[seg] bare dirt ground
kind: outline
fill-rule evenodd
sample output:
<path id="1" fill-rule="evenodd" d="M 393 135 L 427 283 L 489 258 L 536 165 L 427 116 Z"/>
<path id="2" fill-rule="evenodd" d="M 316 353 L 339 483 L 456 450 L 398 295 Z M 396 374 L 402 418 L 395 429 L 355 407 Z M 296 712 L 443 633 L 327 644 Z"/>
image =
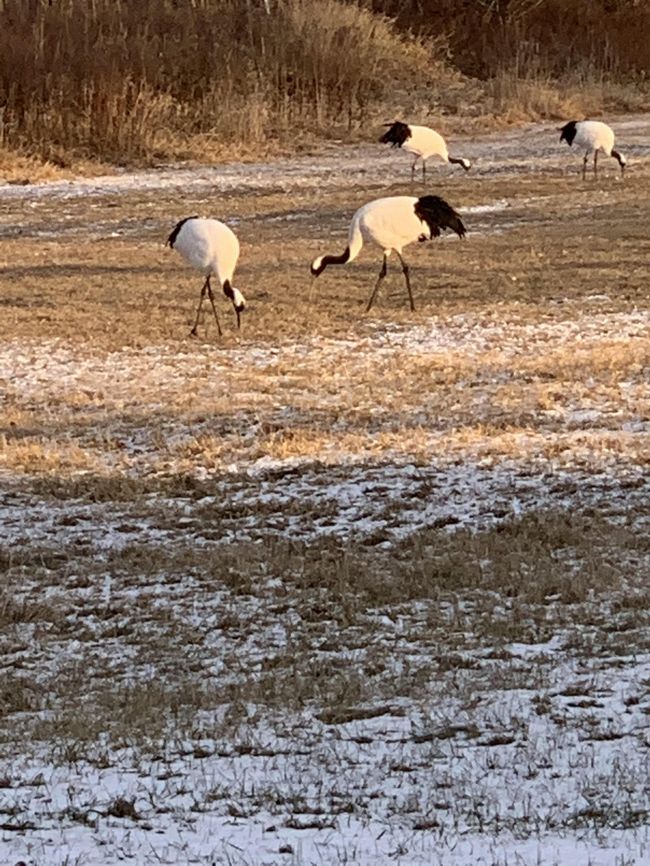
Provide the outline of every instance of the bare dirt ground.
<path id="1" fill-rule="evenodd" d="M 377 145 L 334 147 L 295 160 L 195 170 L 173 168 L 73 182 L 0 187 L 1 568 L 0 860 L 33 864 L 222 863 L 639 866 L 650 862 L 650 592 L 650 380 L 650 117 L 612 119 L 630 168 L 622 182 L 615 161 L 601 158 L 601 176 L 580 180 L 581 154 L 567 148 L 549 124 L 453 142 L 453 151 L 474 161 L 472 172 L 430 164 L 426 191 L 441 194 L 462 213 L 469 234 L 407 248 L 418 312 L 410 314 L 400 272 L 394 265 L 373 313 L 362 312 L 381 263 L 378 249 L 319 277 L 310 302 L 309 262 L 317 253 L 343 251 L 353 210 L 375 196 L 424 192 L 409 183 L 409 156 Z M 221 341 L 207 316 L 198 341 L 188 338 L 202 279 L 162 244 L 177 220 L 193 213 L 216 216 L 233 226 L 243 246 L 236 282 L 249 301 L 241 334 L 223 297 Z"/>

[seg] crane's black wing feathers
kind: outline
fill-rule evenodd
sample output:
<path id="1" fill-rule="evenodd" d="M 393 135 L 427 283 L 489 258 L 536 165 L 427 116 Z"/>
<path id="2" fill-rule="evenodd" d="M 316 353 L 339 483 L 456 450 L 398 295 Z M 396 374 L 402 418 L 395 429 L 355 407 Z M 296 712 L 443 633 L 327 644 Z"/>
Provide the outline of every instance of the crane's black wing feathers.
<path id="1" fill-rule="evenodd" d="M 561 128 L 561 132 L 560 141 L 566 141 L 569 146 L 571 146 L 574 140 L 577 133 L 577 124 L 578 122 L 574 120 L 567 123 Z"/>
<path id="2" fill-rule="evenodd" d="M 449 229 L 453 231 L 461 238 L 465 236 L 466 229 L 459 215 L 448 203 L 438 196 L 428 195 L 418 199 L 414 207 L 416 215 L 429 226 L 432 237 L 439 237 L 442 229 Z"/>
<path id="3" fill-rule="evenodd" d="M 165 244 L 173 248 L 179 233 L 185 223 L 191 220 L 199 218 L 196 215 L 191 217 L 185 218 L 178 222 L 170 234 Z"/>
<path id="4" fill-rule="evenodd" d="M 395 121 L 383 136 L 379 139 L 380 143 L 388 143 L 395 147 L 401 147 L 412 135 L 411 131 L 408 125 L 399 121 Z"/>

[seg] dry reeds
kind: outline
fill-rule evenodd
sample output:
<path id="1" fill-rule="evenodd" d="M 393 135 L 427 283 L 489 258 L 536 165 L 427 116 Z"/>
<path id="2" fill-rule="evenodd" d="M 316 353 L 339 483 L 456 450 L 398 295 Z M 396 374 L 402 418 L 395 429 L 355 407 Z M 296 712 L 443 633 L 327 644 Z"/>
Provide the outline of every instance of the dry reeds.
<path id="1" fill-rule="evenodd" d="M 650 43 L 646 37 L 650 26 L 650 5 L 636 0 L 554 0 L 439 0 L 434 4 L 421 0 L 373 0 L 371 7 L 395 18 L 400 25 L 424 33 L 447 34 L 451 56 L 462 72 L 482 78 L 489 78 L 505 67 L 520 67 L 523 56 L 527 67 L 518 71 L 530 76 L 541 73 L 559 75 L 583 71 L 620 75 L 645 74 L 650 66 Z"/>
<path id="2" fill-rule="evenodd" d="M 644 35 L 650 28 L 650 8 L 633 0 L 579 0 L 567 6 L 562 0 L 438 1 L 435 5 L 419 0 L 221 0 L 93 0 L 27 0 L 0 0 L 0 150 L 35 154 L 61 166 L 84 157 L 119 162 L 179 158 L 213 159 L 237 147 L 237 156 L 328 134 L 341 137 L 361 127 L 376 115 L 461 113 L 514 121 L 538 117 L 595 114 L 608 103 L 627 109 L 641 107 L 634 88 L 620 86 L 634 76 L 641 81 L 650 63 L 650 45 Z M 460 74 L 470 77 L 459 88 Z"/>
<path id="3" fill-rule="evenodd" d="M 388 19 L 342 0 L 279 0 L 270 7 L 265 3 L 209 0 L 180 4 L 165 0 L 95 0 L 64 0 L 53 5 L 39 0 L 28 3 L 6 0 L 0 7 L 0 104 L 4 105 L 0 126 L 0 145 L 12 147 L 28 146 L 57 161 L 65 151 L 106 157 L 116 160 L 181 154 L 199 146 L 209 150 L 234 142 L 249 146 L 329 126 L 343 130 L 363 121 L 371 104 L 400 79 L 421 78 L 431 70 L 428 53 L 421 42 L 400 34 Z"/>
<path id="4" fill-rule="evenodd" d="M 650 31 L 650 5 L 637 0 L 577 0 L 571 3 L 559 0 L 439 0 L 434 4 L 417 0 L 373 0 L 372 7 L 394 17 L 398 25 L 420 34 L 426 39 L 429 34 L 444 35 L 451 63 L 462 73 L 484 82 L 480 98 L 482 114 L 508 123 L 533 119 L 596 115 L 606 109 L 631 110 L 647 109 L 648 100 L 645 82 L 650 62 L 650 43 L 645 35 Z M 458 109 L 451 100 L 445 99 L 445 106 L 453 111 Z"/>

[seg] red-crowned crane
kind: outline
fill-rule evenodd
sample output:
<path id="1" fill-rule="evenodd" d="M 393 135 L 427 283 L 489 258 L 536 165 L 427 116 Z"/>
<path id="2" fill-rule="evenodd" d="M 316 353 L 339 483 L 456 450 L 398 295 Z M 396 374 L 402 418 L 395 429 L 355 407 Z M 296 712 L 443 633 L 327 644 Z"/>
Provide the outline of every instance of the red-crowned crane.
<path id="1" fill-rule="evenodd" d="M 241 325 L 241 313 L 245 308 L 245 300 L 241 292 L 231 284 L 238 259 L 240 249 L 238 239 L 230 228 L 218 220 L 193 216 L 182 220 L 174 227 L 167 241 L 167 245 L 178 251 L 185 260 L 205 275 L 194 325 L 190 334 L 196 337 L 202 305 L 206 295 L 210 301 L 220 337 L 222 333 L 211 286 L 211 276 L 216 275 L 225 296 L 231 300 L 236 314 L 238 329 Z"/>
<path id="2" fill-rule="evenodd" d="M 411 310 L 415 310 L 409 275 L 409 268 L 402 256 L 402 248 L 416 241 L 423 241 L 440 236 L 442 230 L 450 229 L 462 238 L 467 232 L 458 213 L 439 196 L 430 195 L 419 198 L 408 196 L 386 197 L 371 201 L 357 210 L 352 219 L 349 230 L 348 245 L 342 254 L 317 256 L 311 263 L 311 274 L 316 278 L 330 265 L 341 265 L 354 260 L 361 250 L 364 242 L 371 242 L 383 249 L 383 264 L 366 308 L 366 313 L 370 310 L 376 297 L 379 287 L 387 272 L 387 259 L 394 250 L 401 263 L 409 298 Z"/>
<path id="3" fill-rule="evenodd" d="M 433 156 L 437 156 L 447 163 L 460 164 L 467 172 L 471 167 L 471 163 L 468 159 L 449 156 L 447 145 L 443 137 L 437 132 L 429 127 L 412 125 L 398 121 L 386 125 L 390 127 L 387 132 L 383 134 L 379 140 L 382 143 L 390 144 L 394 147 L 400 147 L 404 150 L 415 155 L 411 170 L 412 183 L 415 175 L 415 169 L 418 159 L 422 159 L 422 171 L 423 183 L 426 178 L 426 160 Z"/>
<path id="4" fill-rule="evenodd" d="M 569 146 L 575 145 L 579 148 L 584 148 L 586 152 L 583 161 L 582 178 L 586 179 L 587 160 L 592 151 L 594 155 L 594 176 L 597 177 L 597 162 L 598 154 L 601 150 L 606 156 L 611 156 L 617 160 L 621 169 L 621 176 L 623 176 L 627 160 L 623 155 L 614 149 L 615 137 L 613 130 L 605 122 L 588 120 L 580 121 L 573 121 L 566 123 L 561 129 L 560 141 L 566 141 Z"/>

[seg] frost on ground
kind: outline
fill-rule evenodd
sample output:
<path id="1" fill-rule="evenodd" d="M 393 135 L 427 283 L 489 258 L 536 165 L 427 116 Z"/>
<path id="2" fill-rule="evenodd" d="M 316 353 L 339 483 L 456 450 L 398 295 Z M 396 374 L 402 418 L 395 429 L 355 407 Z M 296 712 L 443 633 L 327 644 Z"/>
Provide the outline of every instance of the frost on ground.
<path id="1" fill-rule="evenodd" d="M 649 765 L 648 704 L 637 704 L 639 673 L 648 682 L 650 658 L 622 664 L 606 659 L 582 669 L 557 662 L 563 655 L 561 642 L 549 647 L 507 647 L 501 660 L 476 659 L 473 673 L 459 672 L 455 688 L 425 706 L 400 701 L 391 707 L 369 707 L 356 718 L 335 724 L 305 715 L 261 720 L 252 706 L 226 740 L 209 736 L 186 742 L 167 742 L 159 753 L 145 757 L 128 747 L 110 755 L 118 767 L 101 767 L 102 745 L 91 759 L 80 755 L 71 766 L 47 767 L 34 760 L 16 760 L 10 765 L 13 820 L 30 824 L 26 837 L 3 845 L 4 858 L 30 856 L 34 862 L 241 863 L 373 863 L 454 864 L 539 863 L 578 864 L 646 863 L 650 857 L 647 802 Z M 476 691 L 476 679 L 491 679 L 500 670 L 511 682 L 494 693 Z M 479 710 L 465 705 L 467 687 L 481 700 Z M 541 676 L 546 680 L 543 693 L 538 692 Z M 533 665 L 536 682 L 528 682 Z"/>
<path id="2" fill-rule="evenodd" d="M 280 431 L 314 398 L 296 382 L 281 403 L 276 396 L 288 369 L 339 366 L 352 347 L 350 339 L 235 349 L 149 350 L 85 356 L 66 346 L 5 343 L 0 354 L 0 375 L 11 403 L 66 419 L 67 447 L 92 454 L 70 491 L 27 489 L 7 467 L 0 511 L 5 538 L 10 628 L 4 638 L 5 669 L 29 734 L 27 745 L 4 759 L 2 859 L 35 863 L 266 863 L 579 864 L 648 862 L 650 663 L 641 612 L 646 597 L 633 575 L 649 566 L 647 545 L 621 542 L 627 560 L 614 565 L 601 528 L 647 536 L 647 386 L 633 376 L 599 401 L 555 404 L 535 429 L 464 439 L 425 414 L 410 446 L 408 429 L 388 453 L 373 456 L 373 437 L 382 435 L 382 415 L 360 454 L 341 446 L 360 404 L 346 408 L 346 392 L 367 368 L 416 364 L 433 353 L 463 351 L 461 369 L 478 366 L 471 358 L 492 359 L 481 375 L 505 384 L 501 366 L 538 341 L 548 355 L 568 339 L 591 349 L 614 329 L 631 345 L 646 335 L 647 317 L 638 311 L 626 316 L 586 316 L 540 327 L 483 327 L 471 318 L 382 330 L 365 339 L 332 393 L 318 396 L 318 409 L 335 402 L 342 415 L 319 459 L 257 451 L 264 425 Z M 210 435 L 211 418 L 188 423 L 185 394 L 200 395 L 207 358 L 213 375 L 239 394 L 228 421 L 234 441 L 207 463 L 190 445 Z M 512 581 L 546 581 L 534 603 L 481 585 L 498 563 L 490 533 L 519 525 L 506 549 Z M 594 538 L 586 524 L 562 525 L 557 538 L 535 551 L 535 521 L 573 511 L 603 520 Z M 101 476 L 123 475 L 134 487 L 103 502 Z M 258 393 L 239 391 L 236 370 L 256 368 L 265 383 Z M 446 571 L 468 565 L 479 572 L 445 593 Z M 157 432 L 132 423 L 133 409 L 162 416 Z M 439 548 L 448 533 L 479 539 L 444 555 Z M 183 468 L 186 490 L 155 488 L 173 477 L 175 459 Z M 415 560 L 427 575 L 423 589 L 405 589 Z M 426 412 L 414 395 L 404 396 L 405 416 Z M 176 721 L 155 719 L 159 704 L 176 706 Z M 392 583 L 385 591 L 356 585 L 374 577 Z M 383 556 L 405 561 L 382 577 Z M 100 705 L 78 703 L 81 683 Z M 603 595 L 597 580 L 610 581 L 617 591 Z"/>
<path id="3" fill-rule="evenodd" d="M 5 416 L 0 444 L 0 610 L 2 667 L 0 729 L 0 861 L 32 864 L 419 864 L 447 866 L 639 866 L 650 863 L 650 632 L 648 628 L 650 408 L 646 233 L 638 227 L 648 202 L 643 119 L 621 120 L 635 184 L 570 187 L 554 166 L 576 157 L 542 127 L 468 142 L 475 175 L 439 170 L 472 225 L 466 245 L 443 243 L 414 255 L 418 315 L 407 314 L 398 272 L 372 318 L 359 311 L 378 267 L 371 257 L 320 282 L 316 301 L 305 303 L 305 262 L 324 233 L 342 239 L 353 201 L 409 174 L 403 155 L 369 146 L 347 149 L 345 168 L 333 153 L 265 166 L 158 172 L 45 187 L 0 190 L 4 203 L 0 388 Z M 149 249 L 178 205 L 179 192 L 212 208 L 215 190 L 249 239 L 241 258 L 252 301 L 243 336 L 190 342 L 177 336 L 197 299 L 166 260 L 152 261 Z"/>

